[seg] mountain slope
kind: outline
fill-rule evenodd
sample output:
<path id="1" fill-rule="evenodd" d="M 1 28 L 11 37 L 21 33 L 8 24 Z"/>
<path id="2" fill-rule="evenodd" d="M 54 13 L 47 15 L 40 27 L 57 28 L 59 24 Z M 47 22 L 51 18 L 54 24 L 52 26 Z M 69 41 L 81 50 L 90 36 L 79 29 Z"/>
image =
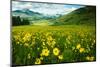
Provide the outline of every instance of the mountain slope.
<path id="1" fill-rule="evenodd" d="M 83 7 L 71 12 L 71 13 L 68 14 L 60 17 L 61 18 L 57 18 L 55 21 L 55 25 L 68 24 L 69 25 L 70 24 L 74 24 L 78 25 L 82 24 L 89 25 L 95 25 L 96 23 L 96 7 L 94 6 L 85 6 L 87 7 Z"/>

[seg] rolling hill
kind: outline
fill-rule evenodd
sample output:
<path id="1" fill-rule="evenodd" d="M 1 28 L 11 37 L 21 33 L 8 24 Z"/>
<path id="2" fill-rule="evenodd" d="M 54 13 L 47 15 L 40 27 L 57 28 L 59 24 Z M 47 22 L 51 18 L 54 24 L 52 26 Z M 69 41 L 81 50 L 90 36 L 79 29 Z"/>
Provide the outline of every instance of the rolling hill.
<path id="1" fill-rule="evenodd" d="M 94 6 L 85 6 L 87 7 L 83 7 L 71 12 L 72 13 L 70 13 L 66 15 L 64 15 L 60 17 L 55 20 L 55 25 L 72 25 L 70 24 L 81 25 L 79 24 L 83 25 L 81 24 L 90 25 L 96 25 L 96 7 Z"/>

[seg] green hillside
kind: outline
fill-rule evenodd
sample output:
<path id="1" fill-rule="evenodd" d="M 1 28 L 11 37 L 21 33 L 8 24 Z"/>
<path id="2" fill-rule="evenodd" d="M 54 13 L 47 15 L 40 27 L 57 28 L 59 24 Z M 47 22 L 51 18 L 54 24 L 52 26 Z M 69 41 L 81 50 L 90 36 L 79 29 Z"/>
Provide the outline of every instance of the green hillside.
<path id="1" fill-rule="evenodd" d="M 66 24 L 71 25 L 69 24 L 81 25 L 79 24 L 83 25 L 81 24 L 90 25 L 95 25 L 96 23 L 96 7 L 94 6 L 85 6 L 87 7 L 83 7 L 71 12 L 72 13 L 70 13 L 66 15 L 62 16 L 61 17 L 56 19 L 55 22 L 56 25 Z"/>

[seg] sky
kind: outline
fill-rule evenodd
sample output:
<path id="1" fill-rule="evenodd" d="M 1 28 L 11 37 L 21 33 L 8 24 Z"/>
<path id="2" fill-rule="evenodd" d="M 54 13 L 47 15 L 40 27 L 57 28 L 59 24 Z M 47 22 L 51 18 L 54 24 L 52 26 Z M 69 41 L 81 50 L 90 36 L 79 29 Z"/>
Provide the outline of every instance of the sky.
<path id="1" fill-rule="evenodd" d="M 67 14 L 73 11 L 74 10 L 79 9 L 77 8 L 85 7 L 81 5 L 77 5 L 65 4 L 61 4 L 47 3 L 41 3 L 31 2 L 27 2 L 23 1 L 25 2 L 17 1 L 13 1 L 12 4 L 12 11 L 17 10 L 21 10 L 28 9 L 32 11 L 41 13 L 45 15 L 50 15 L 63 14 Z"/>

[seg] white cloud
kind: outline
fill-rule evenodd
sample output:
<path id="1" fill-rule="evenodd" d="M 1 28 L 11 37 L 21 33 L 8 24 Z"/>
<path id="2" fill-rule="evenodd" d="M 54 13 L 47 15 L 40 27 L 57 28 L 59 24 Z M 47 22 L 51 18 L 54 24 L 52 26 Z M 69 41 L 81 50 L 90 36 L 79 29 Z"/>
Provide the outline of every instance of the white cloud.
<path id="1" fill-rule="evenodd" d="M 27 2 L 17 2 L 13 1 L 12 4 L 12 10 L 18 10 L 29 9 L 33 11 L 45 14 L 53 15 L 56 14 L 63 14 L 68 13 L 82 6 L 69 5 L 61 4 L 55 4 L 45 3 L 41 3 Z"/>

